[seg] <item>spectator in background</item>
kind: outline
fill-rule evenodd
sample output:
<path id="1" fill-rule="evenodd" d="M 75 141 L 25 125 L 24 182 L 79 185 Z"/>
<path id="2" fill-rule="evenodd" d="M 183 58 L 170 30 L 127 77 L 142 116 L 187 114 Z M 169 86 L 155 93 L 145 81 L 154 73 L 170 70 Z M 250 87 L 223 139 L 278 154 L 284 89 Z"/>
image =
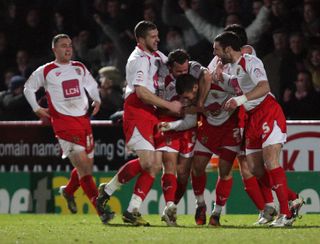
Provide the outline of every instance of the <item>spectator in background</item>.
<path id="1" fill-rule="evenodd" d="M 162 19 L 165 24 L 169 26 L 172 26 L 177 27 L 181 29 L 183 33 L 183 38 L 187 49 L 191 48 L 191 47 L 196 45 L 199 41 L 203 39 L 197 32 L 189 21 L 184 14 L 180 14 L 174 11 L 173 8 L 172 1 L 168 0 L 164 0 L 163 2 L 162 13 Z M 200 6 L 191 3 L 191 7 L 195 12 L 199 10 L 198 7 Z"/>
<path id="2" fill-rule="evenodd" d="M 158 16 L 157 10 L 153 4 L 149 3 L 150 4 L 144 4 L 143 15 L 143 19 L 147 21 L 150 21 L 156 24 L 157 26 L 158 27 L 160 40 L 164 39 L 165 27 L 162 21 L 161 16 Z"/>
<path id="3" fill-rule="evenodd" d="M 3 90 L 5 90 L 7 87 L 5 83 L 1 81 L 4 79 L 5 71 L 6 70 L 9 68 L 13 66 L 14 62 L 12 56 L 13 58 L 12 52 L 12 48 L 9 47 L 8 42 L 7 36 L 5 32 L 1 32 L 0 30 L 0 82 L 0 91 Z"/>
<path id="4" fill-rule="evenodd" d="M 14 121 L 17 120 L 19 121 L 24 120 L 35 120 L 38 118 L 34 114 L 25 97 L 23 93 L 24 85 L 26 79 L 22 76 L 13 76 L 10 80 L 9 89 L 0 93 L 0 120 Z"/>
<path id="5" fill-rule="evenodd" d="M 5 90 L 9 89 L 10 83 L 11 78 L 15 75 L 15 71 L 12 69 L 7 69 L 4 73 L 4 77 L 3 82 L 2 82 L 5 88 L 6 89 L 2 89 Z"/>
<path id="6" fill-rule="evenodd" d="M 25 50 L 18 50 L 16 54 L 16 70 L 17 74 L 18 74 L 26 78 L 27 78 L 30 76 L 34 69 L 31 67 L 30 62 L 29 53 Z"/>
<path id="7" fill-rule="evenodd" d="M 27 13 L 25 20 L 24 25 L 21 30 L 20 47 L 28 51 L 31 56 L 35 56 L 41 59 L 43 55 L 47 56 L 49 52 L 49 48 L 47 44 L 50 37 L 48 33 L 49 28 L 41 18 L 40 15 L 39 10 L 35 8 L 31 8 Z"/>
<path id="8" fill-rule="evenodd" d="M 276 97 L 277 99 L 281 99 L 281 97 L 284 87 L 284 85 L 280 78 L 280 68 L 283 57 L 288 53 L 288 48 L 287 33 L 282 29 L 278 29 L 274 31 L 273 36 L 273 42 L 274 48 L 272 52 L 268 54 L 262 59 L 264 64 L 264 65 L 270 85 L 271 91 Z"/>
<path id="9" fill-rule="evenodd" d="M 68 22 L 68 18 L 65 18 L 65 16 L 63 12 L 61 11 L 56 11 L 53 13 L 53 17 L 51 31 L 51 35 L 54 36 L 60 33 L 68 33 L 72 36 L 73 35 L 75 31 L 70 24 L 70 22 Z"/>
<path id="10" fill-rule="evenodd" d="M 77 55 L 83 62 L 89 66 L 92 73 L 96 74 L 101 67 L 106 66 L 116 66 L 120 70 L 124 70 L 126 59 L 125 61 L 126 55 L 125 57 L 124 51 L 119 44 L 119 42 L 114 42 L 107 36 L 102 36 L 99 42 L 96 46 L 90 47 L 90 43 L 91 33 L 88 31 L 84 30 L 79 33 L 78 37 L 75 37 L 74 40 L 75 45 L 74 45 Z"/>
<path id="11" fill-rule="evenodd" d="M 252 12 L 255 18 L 258 16 L 260 10 L 263 6 L 263 1 L 261 0 L 253 0 L 252 3 Z"/>
<path id="12" fill-rule="evenodd" d="M 189 7 L 186 0 L 179 0 L 180 6 L 184 11 L 186 16 L 189 21 L 198 32 L 198 33 L 202 35 L 210 42 L 219 34 L 223 32 L 224 27 L 217 26 L 206 21 L 197 13 Z M 267 27 L 268 22 L 268 18 L 270 11 L 267 7 L 262 7 L 256 19 L 246 28 L 246 32 L 248 37 L 248 44 L 253 44 L 257 42 Z M 226 19 L 225 24 L 239 24 L 240 20 L 238 16 L 235 11 L 235 13 L 229 13 L 229 19 Z"/>
<path id="13" fill-rule="evenodd" d="M 287 119 L 320 119 L 320 109 L 319 105 L 320 99 L 320 94 L 315 91 L 312 84 L 312 77 L 310 72 L 306 71 L 302 71 L 297 74 L 297 79 L 294 84 L 295 84 L 295 90 L 286 89 L 283 96 L 283 108 Z"/>
<path id="14" fill-rule="evenodd" d="M 124 39 L 125 40 L 130 40 L 134 39 L 132 32 L 130 28 L 127 27 L 131 26 L 130 24 L 130 20 L 129 16 L 125 14 L 121 7 L 120 1 L 118 0 L 104 0 L 100 1 L 96 1 L 100 3 L 96 5 L 96 14 L 100 15 L 103 22 L 107 24 L 112 28 L 119 33 L 120 37 Z"/>
<path id="15" fill-rule="evenodd" d="M 288 53 L 284 56 L 282 62 L 281 60 L 280 75 L 280 79 L 285 88 L 289 88 L 287 87 L 293 88 L 295 84 L 291 83 L 296 79 L 298 72 L 306 69 L 305 65 L 306 51 L 304 47 L 304 38 L 302 34 L 300 33 L 294 32 L 296 33 L 291 33 L 289 39 L 289 46 Z"/>
<path id="16" fill-rule="evenodd" d="M 172 28 L 169 28 L 166 34 L 166 37 L 164 47 L 165 52 L 168 53 L 173 50 L 178 49 L 184 49 L 185 47 L 185 45 L 181 30 L 179 28 L 175 27 L 170 27 Z"/>
<path id="17" fill-rule="evenodd" d="M 123 109 L 124 98 L 123 97 L 123 79 L 119 71 L 116 67 L 112 66 L 102 67 L 99 71 L 100 79 L 100 86 L 99 91 L 101 100 L 101 104 L 99 112 L 95 115 L 91 119 L 106 120 L 110 119 L 110 115 L 111 115 L 118 111 Z"/>
<path id="18" fill-rule="evenodd" d="M 116 67 L 123 75 L 125 72 L 125 66 L 127 58 L 128 57 L 130 52 L 129 47 L 125 41 L 120 37 L 120 33 L 119 33 L 113 28 L 102 20 L 102 18 L 97 14 L 93 16 L 96 23 L 102 30 L 104 35 L 111 40 L 114 47 L 112 51 L 117 58 L 116 62 L 112 63 L 114 64 L 108 64 L 111 65 L 116 66 Z"/>
<path id="19" fill-rule="evenodd" d="M 318 46 L 310 49 L 306 63 L 306 65 L 309 71 L 311 72 L 312 76 L 312 82 L 314 87 L 316 91 L 320 92 L 320 46 Z"/>
<path id="20" fill-rule="evenodd" d="M 309 38 L 317 36 L 319 37 L 320 35 L 320 18 L 318 14 L 319 10 L 316 6 L 318 6 L 316 4 L 312 3 L 306 3 L 305 5 L 304 3 L 303 14 L 303 21 L 301 25 L 301 28 L 303 33 L 306 38 Z"/>

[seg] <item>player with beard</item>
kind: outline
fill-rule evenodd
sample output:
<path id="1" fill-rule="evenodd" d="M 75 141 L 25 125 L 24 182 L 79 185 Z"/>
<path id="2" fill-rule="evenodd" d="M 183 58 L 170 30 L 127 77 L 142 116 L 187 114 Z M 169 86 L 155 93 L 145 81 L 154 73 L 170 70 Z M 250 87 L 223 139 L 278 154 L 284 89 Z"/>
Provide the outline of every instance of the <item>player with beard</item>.
<path id="1" fill-rule="evenodd" d="M 156 114 L 156 108 L 162 108 L 167 109 L 175 114 L 179 114 L 182 106 L 179 101 L 167 101 L 162 99 L 155 94 L 160 75 L 168 58 L 158 50 L 159 37 L 156 25 L 148 21 L 141 21 L 136 26 L 134 31 L 137 43 L 136 47 L 128 59 L 126 67 L 126 78 L 127 84 L 125 92 L 125 97 L 123 121 L 123 127 L 125 135 L 127 147 L 136 152 L 138 158 L 127 162 L 118 172 L 108 184 L 101 184 L 99 188 L 99 195 L 97 199 L 97 205 L 100 209 L 104 209 L 110 197 L 119 187 L 138 175 L 133 194 L 128 207 L 122 217 L 124 222 L 136 225 L 150 225 L 147 221 L 142 218 L 139 209 L 143 201 L 152 187 L 156 174 L 161 170 L 162 162 L 161 153 L 155 151 L 154 140 L 155 129 L 158 122 Z"/>
<path id="2" fill-rule="evenodd" d="M 288 201 L 288 191 L 287 182 L 284 170 L 279 163 L 279 159 L 282 146 L 286 139 L 286 120 L 281 108 L 270 91 L 268 80 L 261 60 L 254 56 L 247 54 L 242 55 L 239 37 L 234 32 L 226 32 L 217 36 L 214 41 L 214 51 L 224 64 L 230 63 L 228 72 L 234 81 L 234 85 L 239 88 L 236 96 L 229 99 L 223 108 L 227 111 L 232 111 L 243 104 L 248 117 L 245 127 L 246 156 L 250 170 L 266 187 L 270 187 L 275 191 L 280 204 L 280 214 L 271 224 L 271 226 L 278 227 L 291 226 L 295 219 L 294 214 L 290 211 Z"/>

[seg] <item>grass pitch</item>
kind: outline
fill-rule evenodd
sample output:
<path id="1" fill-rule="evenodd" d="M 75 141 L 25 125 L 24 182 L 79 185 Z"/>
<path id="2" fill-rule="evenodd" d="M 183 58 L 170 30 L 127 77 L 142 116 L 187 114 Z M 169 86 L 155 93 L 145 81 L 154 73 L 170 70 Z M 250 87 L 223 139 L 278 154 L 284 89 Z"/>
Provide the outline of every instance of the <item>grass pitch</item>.
<path id="1" fill-rule="evenodd" d="M 121 217 L 117 216 L 109 225 L 102 225 L 96 215 L 57 215 L 21 214 L 19 215 L 0 215 L 0 244 L 13 243 L 163 243 L 238 243 L 254 243 L 258 244 L 265 243 L 320 243 L 320 214 L 314 214 L 304 215 L 302 219 L 299 219 L 295 222 L 293 227 L 285 228 L 273 228 L 256 226 L 252 225 L 257 219 L 257 215 L 228 215 L 222 216 L 221 223 L 224 227 L 216 228 L 210 228 L 206 226 L 195 226 L 193 216 L 189 215 L 178 216 L 178 221 L 179 227 L 168 227 L 160 220 L 160 215 L 151 215 L 143 216 L 151 223 L 151 227 L 135 227 L 122 223 Z"/>

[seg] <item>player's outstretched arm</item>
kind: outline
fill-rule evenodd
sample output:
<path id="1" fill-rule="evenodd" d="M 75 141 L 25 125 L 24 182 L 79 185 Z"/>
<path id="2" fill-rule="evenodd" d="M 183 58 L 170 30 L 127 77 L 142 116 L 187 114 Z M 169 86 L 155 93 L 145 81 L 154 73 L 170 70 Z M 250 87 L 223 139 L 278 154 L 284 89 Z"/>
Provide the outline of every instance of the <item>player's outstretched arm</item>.
<path id="1" fill-rule="evenodd" d="M 260 81 L 254 89 L 247 93 L 243 95 L 231 98 L 227 101 L 224 107 L 225 110 L 230 111 L 235 109 L 239 106 L 240 106 L 249 100 L 252 100 L 257 99 L 264 96 L 270 92 L 270 89 L 268 81 L 264 80 L 262 81 Z"/>
<path id="2" fill-rule="evenodd" d="M 199 98 L 198 96 L 197 106 L 201 108 L 204 106 L 204 103 L 209 92 L 211 86 L 212 78 L 212 74 L 207 70 L 205 70 L 202 77 L 200 78 L 199 83 Z"/>
<path id="3" fill-rule="evenodd" d="M 154 94 L 145 87 L 143 86 L 135 86 L 135 90 L 139 99 L 140 99 L 145 103 L 156 106 L 158 107 L 167 109 L 173 112 L 174 113 L 178 114 L 181 112 L 182 104 L 178 101 L 172 101 L 170 102 L 163 99 L 162 99 Z"/>

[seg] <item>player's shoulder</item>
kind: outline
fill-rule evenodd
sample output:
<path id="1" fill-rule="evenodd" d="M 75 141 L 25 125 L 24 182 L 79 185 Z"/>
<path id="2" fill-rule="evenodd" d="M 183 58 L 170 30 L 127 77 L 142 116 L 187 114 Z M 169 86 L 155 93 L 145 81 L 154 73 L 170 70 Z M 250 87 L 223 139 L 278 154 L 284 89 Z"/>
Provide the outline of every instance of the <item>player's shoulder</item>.
<path id="1" fill-rule="evenodd" d="M 252 66 L 257 65 L 262 63 L 261 58 L 260 60 L 257 56 L 248 54 L 243 54 L 243 61 L 245 62 L 245 66 Z"/>
<path id="2" fill-rule="evenodd" d="M 70 64 L 71 62 L 71 66 L 78 66 L 84 69 L 86 69 L 86 67 L 82 62 L 78 61 L 71 61 Z"/>
<path id="3" fill-rule="evenodd" d="M 256 52 L 254 48 L 250 45 L 244 45 L 241 49 L 241 53 L 244 54 L 249 54 L 255 56 L 256 56 Z"/>
<path id="4" fill-rule="evenodd" d="M 134 63 L 145 62 L 149 62 L 149 58 L 150 59 L 146 53 L 142 50 L 138 48 L 136 48 L 131 54 L 128 59 L 128 63 Z"/>
<path id="5" fill-rule="evenodd" d="M 206 68 L 202 66 L 199 62 L 195 61 L 189 61 L 189 74 L 193 76 L 198 79 L 202 74 L 205 69 L 206 71 Z"/>
<path id="6" fill-rule="evenodd" d="M 166 63 L 168 59 L 168 58 L 165 54 L 158 50 L 155 52 L 155 53 L 157 57 L 159 57 L 163 63 Z"/>
<path id="7" fill-rule="evenodd" d="M 38 68 L 35 72 L 37 72 L 43 74 L 44 77 L 46 77 L 49 72 L 59 67 L 56 63 L 52 61 L 52 62 L 47 63 L 39 67 Z"/>

